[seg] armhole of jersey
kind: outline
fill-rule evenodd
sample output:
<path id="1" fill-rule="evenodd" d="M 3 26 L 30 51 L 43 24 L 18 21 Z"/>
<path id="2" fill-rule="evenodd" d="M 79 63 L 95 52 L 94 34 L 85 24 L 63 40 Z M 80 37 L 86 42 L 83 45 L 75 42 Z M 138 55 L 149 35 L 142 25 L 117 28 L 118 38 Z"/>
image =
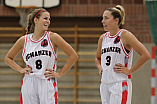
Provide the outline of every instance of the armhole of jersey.
<path id="1" fill-rule="evenodd" d="M 28 36 L 29 35 L 25 35 L 25 39 L 24 46 L 22 54 L 22 57 L 24 57 L 26 47 Z"/>
<path id="2" fill-rule="evenodd" d="M 134 48 L 131 49 L 129 53 L 127 53 L 124 46 L 122 40 L 121 42 L 121 38 L 120 40 L 120 44 L 122 48 L 122 49 L 126 56 L 128 56 L 132 53 L 133 49 Z M 125 30 L 123 29 L 120 34 L 120 38 L 121 36 L 121 33 Z"/>
<path id="3" fill-rule="evenodd" d="M 57 51 L 56 49 L 56 53 L 55 53 L 52 42 L 51 43 L 50 34 L 51 32 L 46 31 L 48 32 L 46 33 L 50 46 L 55 57 L 55 60 L 57 60 Z"/>
<path id="4" fill-rule="evenodd" d="M 120 39 L 120 42 L 122 49 L 126 56 L 128 56 L 132 53 L 133 49 L 134 48 L 131 49 L 129 53 L 127 53 L 124 46 L 123 45 L 122 41 Z"/>

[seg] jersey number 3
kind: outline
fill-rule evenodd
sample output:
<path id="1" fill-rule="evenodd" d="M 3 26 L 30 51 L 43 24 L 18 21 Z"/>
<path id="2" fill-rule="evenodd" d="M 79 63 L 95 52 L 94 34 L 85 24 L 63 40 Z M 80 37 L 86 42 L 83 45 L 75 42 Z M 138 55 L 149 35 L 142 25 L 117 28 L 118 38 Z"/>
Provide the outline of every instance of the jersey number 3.
<path id="1" fill-rule="evenodd" d="M 107 62 L 106 63 L 107 66 L 109 66 L 111 62 L 111 57 L 109 56 L 107 56 L 106 59 Z"/>
<path id="2" fill-rule="evenodd" d="M 40 70 L 42 67 L 42 61 L 40 60 L 36 60 L 35 65 L 36 63 L 36 69 Z"/>

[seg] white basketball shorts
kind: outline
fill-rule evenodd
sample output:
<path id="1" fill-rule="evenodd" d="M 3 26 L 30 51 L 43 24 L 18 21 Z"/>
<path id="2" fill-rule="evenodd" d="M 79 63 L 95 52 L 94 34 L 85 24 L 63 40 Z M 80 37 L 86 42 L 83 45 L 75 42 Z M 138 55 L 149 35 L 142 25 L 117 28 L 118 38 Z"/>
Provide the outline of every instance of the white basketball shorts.
<path id="1" fill-rule="evenodd" d="M 120 82 L 118 82 L 110 84 L 101 83 L 100 88 L 100 92 L 102 104 L 131 104 L 132 90 L 132 83 L 130 79 L 128 81 Z"/>
<path id="2" fill-rule="evenodd" d="M 24 77 L 23 80 L 22 88 L 21 89 L 20 104 L 58 104 L 58 97 L 57 82 L 55 78 L 49 80 L 45 79 L 43 79 L 35 77 Z"/>

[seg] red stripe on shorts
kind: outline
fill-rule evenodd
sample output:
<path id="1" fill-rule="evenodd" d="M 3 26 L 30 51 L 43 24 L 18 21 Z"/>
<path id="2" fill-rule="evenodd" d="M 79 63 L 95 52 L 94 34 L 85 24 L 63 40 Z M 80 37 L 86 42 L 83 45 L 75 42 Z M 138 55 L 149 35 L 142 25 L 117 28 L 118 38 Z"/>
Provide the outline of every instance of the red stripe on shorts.
<path id="1" fill-rule="evenodd" d="M 22 92 L 21 91 L 20 98 L 20 103 L 18 104 L 23 104 L 22 96 Z M 22 87 L 23 84 L 23 80 L 21 85 Z"/>
<path id="2" fill-rule="evenodd" d="M 126 104 L 127 103 L 127 99 L 128 91 L 126 90 L 125 89 L 122 93 L 122 100 L 121 104 Z M 123 88 L 125 88 L 125 86 L 128 87 L 127 82 L 123 82 L 122 85 Z"/>
<path id="3" fill-rule="evenodd" d="M 23 104 L 22 96 L 22 92 L 21 91 L 20 98 L 20 103 L 18 104 Z"/>
<path id="4" fill-rule="evenodd" d="M 58 92 L 55 92 L 54 98 L 55 96 L 55 104 L 58 104 Z"/>

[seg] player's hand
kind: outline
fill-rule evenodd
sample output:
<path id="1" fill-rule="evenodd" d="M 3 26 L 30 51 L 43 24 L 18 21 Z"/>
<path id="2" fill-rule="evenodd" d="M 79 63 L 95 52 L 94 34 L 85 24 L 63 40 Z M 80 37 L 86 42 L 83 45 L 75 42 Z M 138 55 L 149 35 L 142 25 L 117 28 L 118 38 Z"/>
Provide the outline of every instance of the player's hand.
<path id="1" fill-rule="evenodd" d="M 23 68 L 18 72 L 28 74 L 30 73 L 34 73 L 32 71 L 32 68 L 30 67 L 25 67 L 27 68 Z"/>
<path id="2" fill-rule="evenodd" d="M 99 75 L 102 75 L 103 70 L 100 70 L 99 73 Z"/>
<path id="3" fill-rule="evenodd" d="M 130 75 L 131 73 L 131 71 L 126 67 L 121 64 L 116 64 L 114 68 L 113 68 L 116 73 L 122 73 L 126 75 Z"/>
<path id="4" fill-rule="evenodd" d="M 50 79 L 55 78 L 60 78 L 62 76 L 58 73 L 57 73 L 50 69 L 46 69 L 47 72 L 44 74 L 46 76 L 44 77 Z"/>

